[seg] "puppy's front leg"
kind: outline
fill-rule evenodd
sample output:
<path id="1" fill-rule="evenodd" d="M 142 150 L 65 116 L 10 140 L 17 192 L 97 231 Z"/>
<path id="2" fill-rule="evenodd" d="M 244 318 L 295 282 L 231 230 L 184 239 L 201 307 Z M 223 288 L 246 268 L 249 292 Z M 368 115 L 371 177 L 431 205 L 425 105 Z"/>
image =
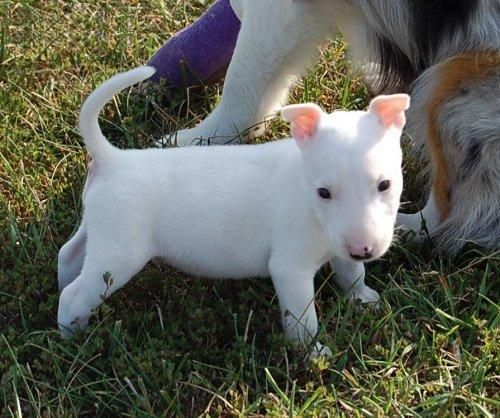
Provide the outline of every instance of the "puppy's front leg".
<path id="1" fill-rule="evenodd" d="M 290 85 L 294 78 L 302 74 L 311 60 L 317 54 L 317 47 L 333 30 L 333 21 L 325 10 L 331 13 L 330 0 L 313 1 L 267 0 L 253 0 L 246 2 L 238 2 L 243 6 L 241 27 L 234 53 L 226 75 L 222 96 L 219 104 L 207 118 L 194 128 L 180 131 L 164 138 L 163 142 L 170 141 L 180 146 L 195 144 L 222 144 L 241 141 L 240 134 L 258 123 L 257 129 L 251 131 L 250 136 L 264 129 L 264 118 L 272 116 L 285 99 Z"/>
<path id="2" fill-rule="evenodd" d="M 295 265 L 290 259 L 271 259 L 270 266 L 270 271 L 274 286 L 279 300 L 284 331 L 287 338 L 293 341 L 297 344 L 307 344 L 316 336 L 318 329 L 318 324 L 314 300 L 314 279 L 315 271 L 312 269 L 304 269 L 303 267 Z M 317 342 L 314 347 L 311 353 L 312 358 L 318 355 L 332 356 L 329 348 Z"/>
<path id="3" fill-rule="evenodd" d="M 335 257 L 330 260 L 330 266 L 335 274 L 334 279 L 336 283 L 342 290 L 348 298 L 361 300 L 362 303 L 377 303 L 380 299 L 378 292 L 377 292 L 366 285 L 364 281 L 365 277 L 365 270 L 363 262 L 351 262 L 343 260 L 337 257 Z"/>

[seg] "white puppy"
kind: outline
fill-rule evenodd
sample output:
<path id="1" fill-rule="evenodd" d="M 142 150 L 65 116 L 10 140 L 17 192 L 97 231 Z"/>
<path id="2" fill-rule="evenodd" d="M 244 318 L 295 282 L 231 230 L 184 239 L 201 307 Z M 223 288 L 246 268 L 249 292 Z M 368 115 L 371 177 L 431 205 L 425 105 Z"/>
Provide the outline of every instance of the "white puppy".
<path id="1" fill-rule="evenodd" d="M 106 141 L 98 124 L 98 115 L 105 104 L 117 92 L 152 75 L 154 69 L 143 67 L 116 76 L 107 81 L 89 97 L 82 108 L 79 126 L 89 152 L 93 157 L 83 195 L 84 215 L 79 231 L 59 252 L 59 284 L 61 292 L 57 322 L 65 337 L 87 325 L 91 312 L 102 303 L 103 299 L 127 283 L 150 260 L 157 257 L 190 274 L 215 278 L 271 277 L 279 299 L 286 336 L 298 342 L 308 343 L 317 332 L 313 279 L 319 268 L 329 259 L 338 275 L 338 282 L 349 295 L 367 302 L 376 302 L 379 295 L 364 284 L 364 262 L 381 256 L 390 247 L 402 186 L 400 136 L 409 102 L 408 95 L 379 96 L 371 102 L 368 111 L 324 113 L 316 104 L 287 105 L 282 111 L 283 118 L 291 123 L 292 139 L 257 145 L 194 147 L 170 149 L 119 150 Z M 318 343 L 312 351 L 328 354 L 329 350 Z M 113 280 L 104 280 L 107 273 Z"/>

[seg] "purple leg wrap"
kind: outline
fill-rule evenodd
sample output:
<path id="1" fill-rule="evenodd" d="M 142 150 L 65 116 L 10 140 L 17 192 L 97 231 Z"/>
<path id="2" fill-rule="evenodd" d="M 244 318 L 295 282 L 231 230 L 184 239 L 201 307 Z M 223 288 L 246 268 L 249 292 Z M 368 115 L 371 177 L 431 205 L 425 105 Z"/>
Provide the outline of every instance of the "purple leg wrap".
<path id="1" fill-rule="evenodd" d="M 217 0 L 201 17 L 188 27 L 177 33 L 162 46 L 149 61 L 148 65 L 155 67 L 157 71 L 149 80 L 153 81 L 166 80 L 171 87 L 186 87 L 211 81 L 221 76 L 231 60 L 240 27 L 240 23 L 231 6 L 229 0 Z"/>

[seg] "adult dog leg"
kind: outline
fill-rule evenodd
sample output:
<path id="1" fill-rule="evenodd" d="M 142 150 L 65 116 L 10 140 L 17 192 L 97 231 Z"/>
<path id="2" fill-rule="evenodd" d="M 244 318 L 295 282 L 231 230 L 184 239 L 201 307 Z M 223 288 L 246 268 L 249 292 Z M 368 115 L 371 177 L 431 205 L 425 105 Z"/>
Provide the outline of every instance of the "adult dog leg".
<path id="1" fill-rule="evenodd" d="M 440 221 L 440 215 L 435 201 L 433 192 L 432 191 L 424 208 L 420 211 L 414 214 L 398 213 L 396 222 L 396 226 L 406 230 L 414 232 L 416 241 L 421 241 L 432 235 L 439 225 Z"/>
<path id="2" fill-rule="evenodd" d="M 251 128 L 248 133 L 251 137 L 264 129 L 262 122 L 268 117 L 272 116 L 285 99 L 290 85 L 294 78 L 302 74 L 317 51 L 317 46 L 333 31 L 330 0 L 307 1 L 277 0 L 252 0 L 240 2 L 243 6 L 241 28 L 232 60 L 229 66 L 220 103 L 207 118 L 194 128 L 180 131 L 163 139 L 181 146 L 195 144 L 241 142 L 244 131 Z"/>

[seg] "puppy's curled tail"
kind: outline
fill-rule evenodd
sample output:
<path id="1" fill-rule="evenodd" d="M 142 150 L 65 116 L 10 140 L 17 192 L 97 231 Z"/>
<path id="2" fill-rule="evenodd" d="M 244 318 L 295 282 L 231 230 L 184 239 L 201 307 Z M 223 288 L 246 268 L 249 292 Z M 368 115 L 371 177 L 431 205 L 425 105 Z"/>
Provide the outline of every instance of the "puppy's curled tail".
<path id="1" fill-rule="evenodd" d="M 112 99 L 114 95 L 127 88 L 152 76 L 156 72 L 153 67 L 143 66 L 116 75 L 107 80 L 95 90 L 91 94 L 84 103 L 81 110 L 79 120 L 79 129 L 83 138 L 88 151 L 93 158 L 97 160 L 104 158 L 117 150 L 114 146 L 109 143 L 102 133 L 98 121 L 98 116 L 106 103 Z"/>

